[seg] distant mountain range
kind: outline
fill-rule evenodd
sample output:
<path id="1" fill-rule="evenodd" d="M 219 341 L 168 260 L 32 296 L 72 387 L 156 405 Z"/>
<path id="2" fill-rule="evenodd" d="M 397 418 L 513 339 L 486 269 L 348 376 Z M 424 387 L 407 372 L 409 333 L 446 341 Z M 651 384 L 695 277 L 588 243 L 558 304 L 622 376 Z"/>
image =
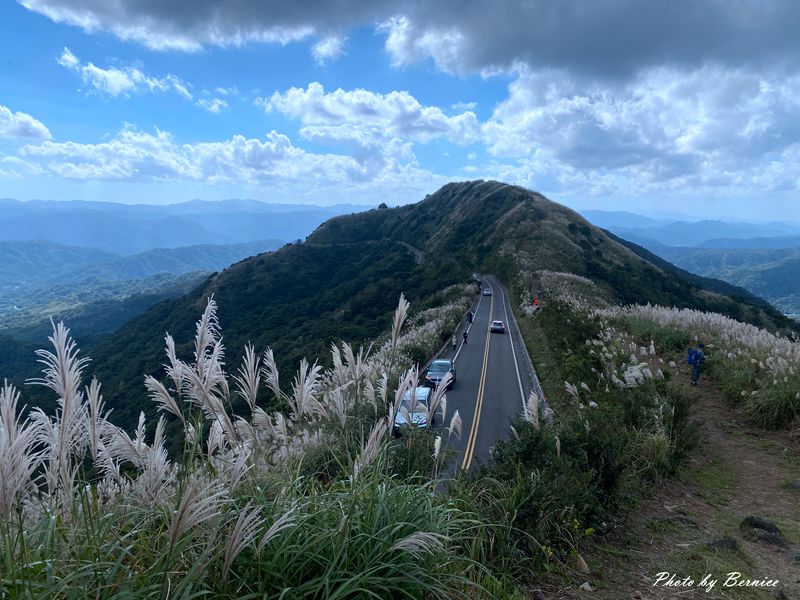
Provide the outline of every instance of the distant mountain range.
<path id="1" fill-rule="evenodd" d="M 233 244 L 268 239 L 293 240 L 305 238 L 320 223 L 333 216 L 364 210 L 369 207 L 353 205 L 329 206 L 270 204 L 253 200 L 197 201 L 157 206 L 140 204 L 128 205 L 113 203 L 78 201 L 19 201 L 6 199 L 0 201 L 0 241 L 47 241 L 65 245 L 86 247 L 121 255 L 128 255 L 156 248 L 175 248 L 200 244 Z"/>
<path id="2" fill-rule="evenodd" d="M 764 302 L 728 284 L 685 273 L 646 252 L 621 243 L 568 209 L 525 189 L 496 182 L 478 181 L 447 185 L 417 204 L 336 217 L 325 222 L 303 243 L 286 246 L 273 253 L 246 259 L 218 274 L 184 296 L 157 304 L 87 351 L 94 357 L 93 368 L 104 383 L 108 402 L 121 422 L 133 422 L 140 410 L 155 411 L 141 383 L 142 373 L 158 373 L 163 362 L 163 336 L 168 327 L 181 354 L 190 353 L 194 324 L 208 297 L 214 294 L 226 342 L 226 360 L 236 364 L 248 339 L 259 349 L 272 347 L 282 373 L 292 372 L 302 356 L 325 361 L 331 341 L 344 339 L 357 343 L 375 338 L 389 322 L 400 291 L 406 294 L 415 310 L 424 309 L 432 293 L 454 282 L 468 281 L 473 271 L 494 273 L 512 284 L 519 282 L 521 265 L 528 274 L 544 269 L 567 271 L 593 279 L 613 300 L 624 303 L 654 303 L 716 311 L 771 327 L 791 328 L 790 322 Z M 409 246 L 421 251 L 426 259 L 418 264 Z"/>
<path id="3" fill-rule="evenodd" d="M 767 300 L 786 314 L 800 318 L 800 225 L 780 222 L 758 223 L 735 223 L 707 220 L 695 222 L 678 221 L 669 222 L 624 212 L 584 211 L 586 217 L 620 237 L 648 249 L 657 255 L 694 274 L 719 279 L 742 288 Z"/>
<path id="4" fill-rule="evenodd" d="M 73 325 L 80 323 L 79 331 L 86 334 L 108 333 L 155 302 L 186 293 L 213 272 L 221 270 L 242 259 L 279 248 L 283 244 L 279 239 L 228 245 L 200 245 L 169 249 L 156 249 L 128 256 L 118 256 L 96 249 L 62 245 L 51 242 L 9 241 L 0 242 L 0 328 L 24 339 L 45 338 L 49 318 L 68 318 Z M 84 314 L 94 314 L 94 320 L 79 320 Z"/>

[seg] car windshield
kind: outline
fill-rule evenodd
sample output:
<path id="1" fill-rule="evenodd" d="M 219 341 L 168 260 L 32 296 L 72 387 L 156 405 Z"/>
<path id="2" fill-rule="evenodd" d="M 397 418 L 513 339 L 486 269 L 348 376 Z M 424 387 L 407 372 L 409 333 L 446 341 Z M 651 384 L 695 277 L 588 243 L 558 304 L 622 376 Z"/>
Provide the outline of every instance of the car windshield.
<path id="1" fill-rule="evenodd" d="M 450 361 L 434 361 L 430 366 L 429 373 L 443 373 L 448 372 L 451 368 Z"/>
<path id="2" fill-rule="evenodd" d="M 429 388 L 418 387 L 414 399 L 416 402 L 416 406 L 412 405 L 412 395 L 410 390 L 405 393 L 402 400 L 402 406 L 410 412 L 417 412 L 423 409 L 427 410 L 429 393 Z"/>
<path id="3" fill-rule="evenodd" d="M 493 321 L 493 325 L 502 326 L 503 324 L 503 322 L 501 321 Z"/>

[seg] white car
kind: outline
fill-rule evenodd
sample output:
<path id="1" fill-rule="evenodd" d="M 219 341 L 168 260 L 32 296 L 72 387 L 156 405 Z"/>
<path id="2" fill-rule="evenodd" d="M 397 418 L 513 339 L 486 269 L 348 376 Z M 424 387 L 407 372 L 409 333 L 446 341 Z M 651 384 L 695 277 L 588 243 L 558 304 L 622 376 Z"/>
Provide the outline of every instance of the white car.
<path id="1" fill-rule="evenodd" d="M 393 430 L 396 435 L 403 426 L 412 426 L 420 428 L 424 428 L 428 427 L 428 412 L 433 391 L 430 387 L 420 386 L 412 390 L 410 389 L 405 392 L 401 401 L 401 407 L 395 416 L 393 426 Z M 408 420 L 406 417 L 407 410 Z"/>
<path id="2" fill-rule="evenodd" d="M 491 324 L 490 329 L 491 333 L 505 333 L 505 323 L 501 320 L 494 320 Z"/>
<path id="3" fill-rule="evenodd" d="M 483 296 L 492 296 L 492 290 L 489 288 L 484 288 L 483 292 Z"/>

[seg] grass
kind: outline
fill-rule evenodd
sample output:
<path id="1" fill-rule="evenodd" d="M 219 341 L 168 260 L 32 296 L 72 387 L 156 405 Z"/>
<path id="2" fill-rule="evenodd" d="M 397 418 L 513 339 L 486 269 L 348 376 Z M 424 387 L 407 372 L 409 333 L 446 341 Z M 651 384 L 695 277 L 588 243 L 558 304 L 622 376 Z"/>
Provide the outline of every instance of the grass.
<path id="1" fill-rule="evenodd" d="M 738 550 L 712 549 L 700 544 L 678 552 L 669 557 L 665 570 L 681 574 L 682 577 L 689 576 L 696 582 L 700 582 L 708 575 L 717 580 L 717 584 L 708 592 L 704 592 L 704 597 L 713 598 L 728 598 L 733 592 L 728 588 L 722 587 L 729 572 L 741 572 L 746 577 L 756 578 L 752 571 L 753 566 L 745 554 Z M 764 591 L 751 588 L 736 588 L 734 597 L 745 599 L 759 599 L 764 597 Z"/>

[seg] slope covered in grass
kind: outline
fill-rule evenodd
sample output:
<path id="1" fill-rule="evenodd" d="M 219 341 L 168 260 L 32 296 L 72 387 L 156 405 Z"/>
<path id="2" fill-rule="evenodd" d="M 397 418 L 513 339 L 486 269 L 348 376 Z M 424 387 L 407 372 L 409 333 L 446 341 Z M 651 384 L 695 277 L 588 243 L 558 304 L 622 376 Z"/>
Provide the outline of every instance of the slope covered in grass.
<path id="1" fill-rule="evenodd" d="M 167 330 L 179 339 L 191 333 L 194 316 L 212 293 L 217 300 L 233 359 L 237 359 L 246 340 L 273 347 L 287 366 L 304 356 L 326 360 L 329 343 L 337 338 L 359 343 L 376 337 L 391 311 L 396 297 L 403 292 L 422 310 L 429 294 L 458 281 L 465 281 L 473 270 L 496 273 L 511 283 L 528 288 L 527 275 L 541 269 L 564 270 L 589 277 L 616 302 L 657 304 L 717 311 L 772 327 L 788 327 L 788 320 L 774 310 L 722 295 L 700 277 L 688 282 L 680 273 L 663 269 L 637 255 L 570 210 L 526 189 L 497 182 L 477 181 L 447 185 L 419 203 L 337 217 L 325 222 L 301 244 L 292 244 L 272 254 L 249 258 L 218 274 L 187 296 L 155 306 L 96 348 L 97 368 L 106 382 L 106 395 L 122 422 L 130 422 L 147 403 L 138 383 L 142 373 L 156 371 L 163 362 L 158 343 Z M 425 258 L 420 265 L 404 243 L 422 251 Z"/>

